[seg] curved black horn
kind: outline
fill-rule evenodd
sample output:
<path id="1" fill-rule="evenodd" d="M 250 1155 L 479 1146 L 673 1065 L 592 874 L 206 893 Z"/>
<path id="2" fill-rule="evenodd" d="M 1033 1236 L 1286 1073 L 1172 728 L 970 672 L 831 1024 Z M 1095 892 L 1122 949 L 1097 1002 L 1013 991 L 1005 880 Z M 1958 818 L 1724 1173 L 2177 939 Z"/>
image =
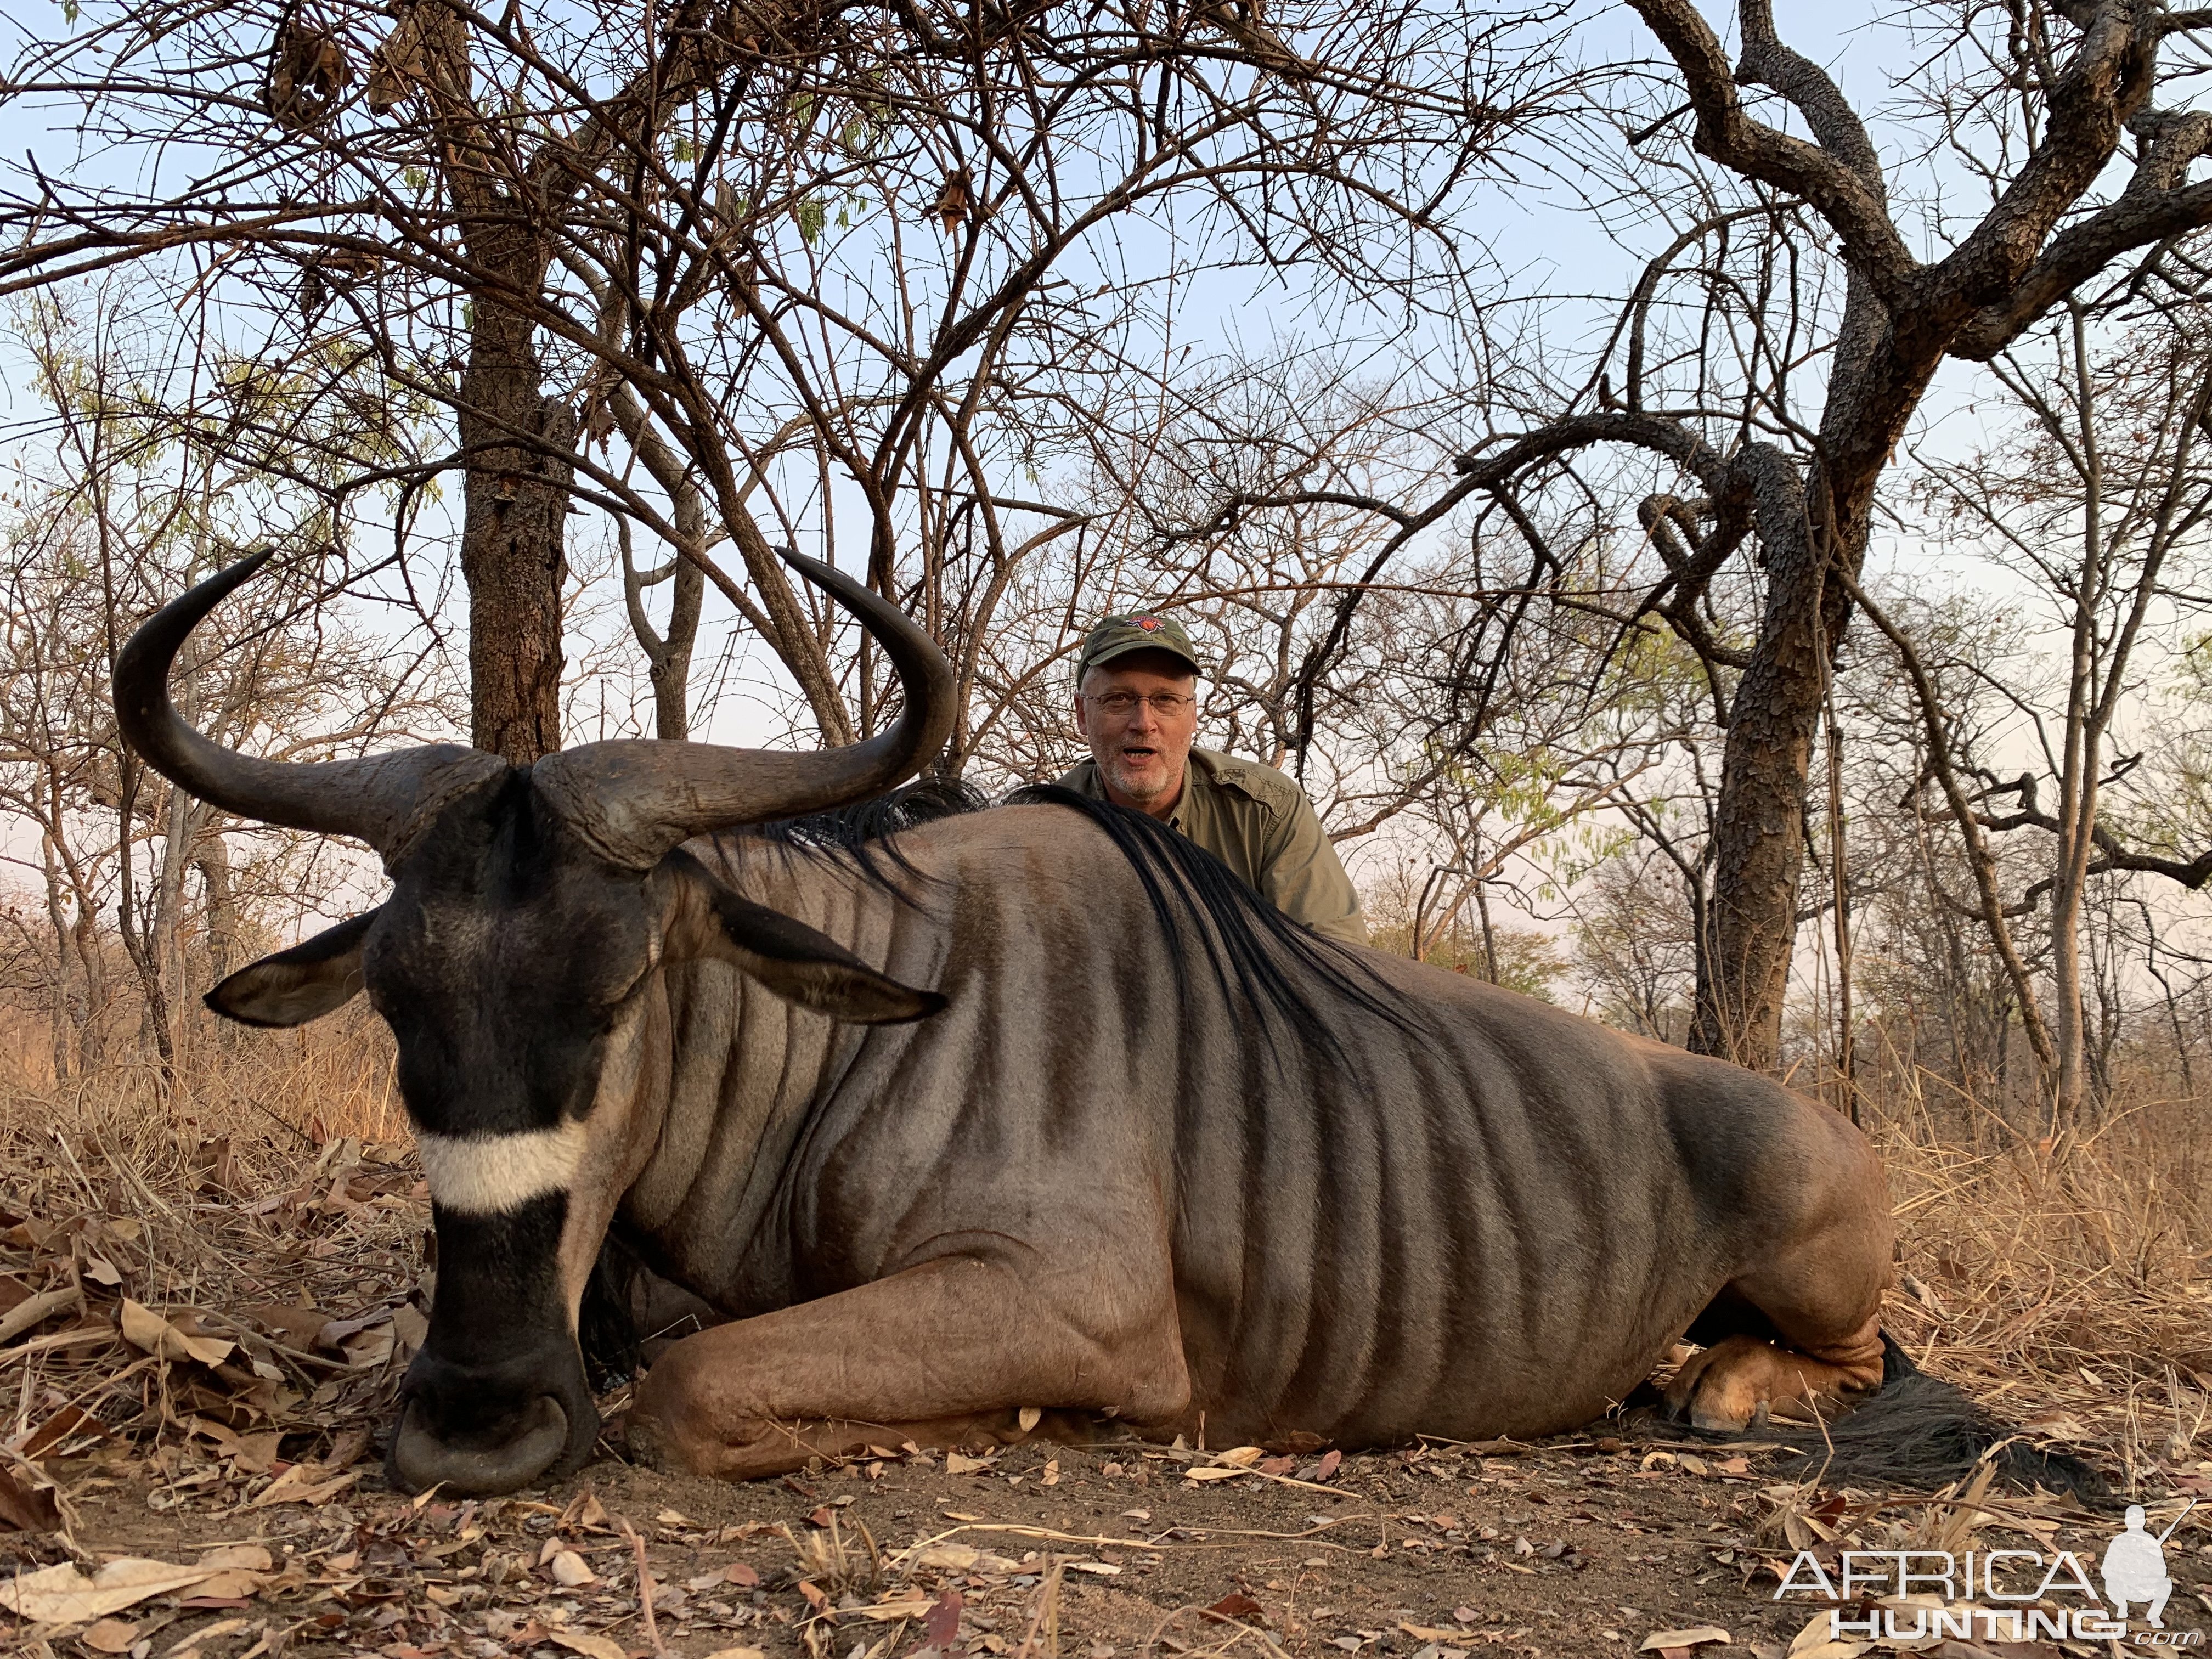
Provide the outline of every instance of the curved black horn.
<path id="1" fill-rule="evenodd" d="M 182 720 L 169 698 L 167 681 L 173 659 L 185 639 L 217 603 L 261 569 L 272 554 L 265 550 L 235 562 L 163 606 L 135 633 L 116 658 L 112 690 L 119 731 L 125 742 L 157 772 L 194 795 L 243 817 L 290 828 L 356 836 L 387 854 L 403 836 L 431 774 L 457 762 L 470 761 L 471 773 L 504 766 L 496 757 L 453 745 L 417 748 L 356 760 L 314 763 L 276 763 L 222 748 Z"/>
<path id="2" fill-rule="evenodd" d="M 833 808 L 884 792 L 912 775 L 947 742 L 955 716 L 955 680 L 951 666 L 933 641 L 900 609 L 824 562 L 781 549 L 783 561 L 830 594 L 864 624 L 890 658 L 904 690 L 904 709 L 893 726 L 867 741 L 824 753 L 762 750 L 653 740 L 613 740 L 563 751 L 538 763 L 532 775 L 572 825 L 619 863 L 647 869 L 684 839 L 713 830 Z"/>

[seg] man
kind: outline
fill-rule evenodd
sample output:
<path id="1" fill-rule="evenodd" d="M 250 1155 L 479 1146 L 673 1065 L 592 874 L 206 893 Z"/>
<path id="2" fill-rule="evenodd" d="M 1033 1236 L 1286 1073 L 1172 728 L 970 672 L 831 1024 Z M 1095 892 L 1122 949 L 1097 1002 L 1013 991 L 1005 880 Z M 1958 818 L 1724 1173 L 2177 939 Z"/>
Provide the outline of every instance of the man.
<path id="1" fill-rule="evenodd" d="M 1224 861 L 1252 890 L 1319 933 L 1350 944 L 1367 942 L 1358 896 L 1308 799 L 1295 781 L 1271 768 L 1193 746 L 1198 709 L 1195 684 L 1202 665 L 1184 629 L 1175 621 L 1150 612 L 1103 617 L 1086 635 L 1077 665 L 1076 722 L 1093 756 L 1058 780 L 1063 787 L 1158 817 Z"/>

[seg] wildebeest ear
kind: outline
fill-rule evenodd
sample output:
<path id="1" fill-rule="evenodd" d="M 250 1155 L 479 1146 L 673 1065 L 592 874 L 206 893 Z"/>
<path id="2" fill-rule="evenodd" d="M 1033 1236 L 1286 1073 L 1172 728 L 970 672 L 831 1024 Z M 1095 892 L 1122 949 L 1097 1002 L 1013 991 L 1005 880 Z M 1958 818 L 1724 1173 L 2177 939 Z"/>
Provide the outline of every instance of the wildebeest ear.
<path id="1" fill-rule="evenodd" d="M 289 1028 L 309 1022 L 335 1010 L 362 989 L 362 942 L 380 912 L 373 909 L 329 929 L 288 950 L 270 955 L 226 977 L 204 996 L 205 1005 L 216 1012 L 240 1023 L 259 1027 Z"/>
<path id="2" fill-rule="evenodd" d="M 710 879 L 708 884 L 724 937 L 739 969 L 777 995 L 840 1020 L 869 1024 L 905 1023 L 934 1014 L 945 1007 L 945 999 L 938 994 L 909 988 L 872 969 L 829 937 L 789 916 L 743 897 Z"/>

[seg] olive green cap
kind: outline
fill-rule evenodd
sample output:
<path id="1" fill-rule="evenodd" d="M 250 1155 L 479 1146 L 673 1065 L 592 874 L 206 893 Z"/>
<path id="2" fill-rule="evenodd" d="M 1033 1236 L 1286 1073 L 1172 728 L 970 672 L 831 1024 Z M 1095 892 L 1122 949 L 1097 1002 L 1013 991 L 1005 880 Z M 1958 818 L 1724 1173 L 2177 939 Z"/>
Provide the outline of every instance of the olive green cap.
<path id="1" fill-rule="evenodd" d="M 1182 659 L 1197 675 L 1204 672 L 1203 665 L 1182 624 L 1171 618 L 1149 611 L 1105 616 L 1094 624 L 1085 637 L 1077 666 L 1079 684 L 1091 667 L 1103 666 L 1120 658 L 1143 650 L 1159 650 Z"/>

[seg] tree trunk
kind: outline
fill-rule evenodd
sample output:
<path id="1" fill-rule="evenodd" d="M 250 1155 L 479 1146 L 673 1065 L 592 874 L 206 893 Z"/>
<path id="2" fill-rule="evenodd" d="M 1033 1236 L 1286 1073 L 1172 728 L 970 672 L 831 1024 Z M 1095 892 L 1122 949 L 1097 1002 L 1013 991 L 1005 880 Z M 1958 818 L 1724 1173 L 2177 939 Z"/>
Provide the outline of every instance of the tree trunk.
<path id="1" fill-rule="evenodd" d="M 1819 456 L 1802 473 L 1790 456 L 1764 442 L 1747 445 L 1735 463 L 1752 489 L 1756 531 L 1769 574 L 1759 636 L 1731 703 L 1714 836 L 1711 948 L 1700 964 L 1699 988 L 1688 1047 L 1763 1071 L 1778 1066 L 1782 1016 L 1796 927 L 1813 747 L 1850 602 L 1837 570 L 1856 584 L 1869 538 L 1873 505 L 1880 479 L 1942 356 L 1942 344 L 1887 317 L 1862 274 L 1852 272 L 1832 356 L 1837 366 L 1823 407 Z"/>
<path id="2" fill-rule="evenodd" d="M 155 948 L 140 931 L 135 873 L 137 797 L 149 774 L 127 753 L 124 754 L 118 807 L 118 886 L 117 909 L 119 935 L 138 979 L 143 999 L 142 1031 L 152 1039 L 158 1053 L 165 1087 L 174 1081 L 175 1059 L 166 994 Z"/>
<path id="3" fill-rule="evenodd" d="M 572 466 L 559 456 L 573 449 L 575 423 L 568 407 L 542 394 L 543 371 L 527 319 L 480 297 L 471 331 L 469 362 L 463 378 L 459 425 L 466 461 L 461 566 L 469 592 L 472 743 L 516 764 L 526 764 L 561 747 L 562 592 L 566 575 L 565 535 Z M 534 266 L 524 280 L 534 288 L 544 264 L 526 256 L 516 263 Z M 556 453 L 550 453 L 526 441 L 532 437 Z"/>
<path id="4" fill-rule="evenodd" d="M 656 735 L 662 739 L 678 740 L 689 738 L 688 679 L 702 606 L 704 574 L 688 561 L 678 560 L 672 575 L 672 611 L 664 653 L 651 664 L 650 672 L 656 703 Z"/>
<path id="5" fill-rule="evenodd" d="M 76 893 L 76 911 L 70 932 L 84 987 L 82 1018 L 76 1030 L 77 1066 L 81 1073 L 94 1069 L 105 1057 L 104 1036 L 110 998 L 96 905 L 90 897 L 80 890 Z"/>
<path id="6" fill-rule="evenodd" d="M 239 928 L 227 842 L 220 831 L 210 830 L 202 836 L 196 860 L 204 886 L 206 905 L 205 945 L 211 979 L 218 983 L 239 965 Z"/>
<path id="7" fill-rule="evenodd" d="M 647 658 L 654 695 L 656 737 L 665 741 L 689 739 L 688 679 L 701 617 L 705 577 L 698 565 L 677 556 L 663 570 L 647 574 L 637 570 L 626 526 L 623 527 L 622 552 L 625 602 L 635 635 Z M 693 548 L 707 545 L 707 515 L 704 496 L 678 454 L 663 441 L 629 390 L 618 386 L 610 393 L 610 408 L 626 439 L 672 501 L 676 533 Z M 665 580 L 672 583 L 672 609 L 665 635 L 654 629 L 644 611 L 644 590 Z"/>
<path id="8" fill-rule="evenodd" d="M 526 764 L 561 747 L 562 603 L 575 419 L 568 406 L 546 398 L 533 323 L 497 299 L 497 295 L 541 295 L 550 258 L 549 204 L 528 178 L 501 177 L 507 139 L 489 135 L 474 103 L 469 21 L 461 11 L 444 5 L 420 5 L 408 13 L 420 32 L 424 86 L 444 158 L 443 181 L 457 211 L 470 262 L 488 276 L 471 295 L 466 317 L 467 357 L 455 410 L 465 460 L 461 568 L 468 591 L 472 744 L 518 764 Z"/>
<path id="9" fill-rule="evenodd" d="M 1794 942 L 1796 907 L 1804 854 L 1803 809 L 1822 678 L 1814 640 L 1820 573 L 1807 537 L 1789 547 L 1769 546 L 1769 583 L 1758 648 L 1735 696 L 1724 753 L 1723 783 L 1715 822 L 1716 852 L 1711 908 L 1711 947 L 1704 958 L 1689 1047 L 1756 1069 L 1772 1069 L 1778 1059 L 1782 1012 Z"/>
<path id="10" fill-rule="evenodd" d="M 161 819 L 163 837 L 152 917 L 148 935 L 148 953 L 161 988 L 160 1017 L 167 1024 L 167 1036 L 161 1046 L 164 1057 L 182 1063 L 187 1045 L 185 990 L 187 981 L 184 959 L 185 883 L 190 863 L 190 849 L 203 815 L 193 798 L 181 788 L 169 788 Z"/>
<path id="11" fill-rule="evenodd" d="M 54 959 L 52 986 L 51 1034 L 52 1061 L 55 1083 L 66 1082 L 72 1073 L 72 1011 L 69 963 L 70 947 L 59 868 L 55 854 L 54 837 L 50 830 L 41 835 L 41 866 L 49 921 L 54 934 Z"/>

